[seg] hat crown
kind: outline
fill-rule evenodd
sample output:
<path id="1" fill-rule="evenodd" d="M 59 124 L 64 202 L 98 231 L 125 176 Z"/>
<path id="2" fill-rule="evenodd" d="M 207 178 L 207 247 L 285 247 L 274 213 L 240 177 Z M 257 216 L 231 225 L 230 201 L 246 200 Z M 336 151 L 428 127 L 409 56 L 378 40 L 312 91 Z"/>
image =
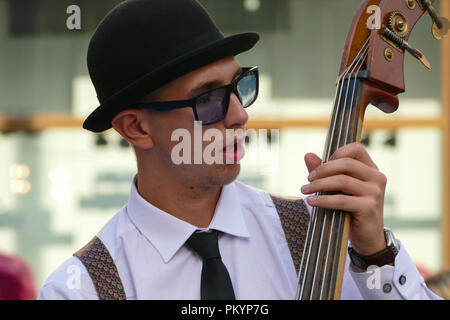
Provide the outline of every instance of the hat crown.
<path id="1" fill-rule="evenodd" d="M 198 45 L 209 38 L 224 38 L 205 9 L 195 0 L 129 0 L 121 3 L 111 10 L 98 26 L 89 44 L 87 59 L 89 72 L 101 103 L 128 84 L 153 71 L 168 61 L 184 54 L 187 50 L 187 46 Z"/>
<path id="2" fill-rule="evenodd" d="M 225 37 L 219 30 L 205 9 L 195 0 L 127 0 L 114 7 L 99 24 L 89 44 L 87 59 L 89 74 L 96 90 L 100 105 L 84 120 L 83 127 L 94 132 L 100 132 L 111 128 L 113 117 L 121 111 L 131 106 L 152 91 L 192 71 L 226 57 L 234 56 L 252 48 L 260 37 L 255 33 L 243 33 Z"/>

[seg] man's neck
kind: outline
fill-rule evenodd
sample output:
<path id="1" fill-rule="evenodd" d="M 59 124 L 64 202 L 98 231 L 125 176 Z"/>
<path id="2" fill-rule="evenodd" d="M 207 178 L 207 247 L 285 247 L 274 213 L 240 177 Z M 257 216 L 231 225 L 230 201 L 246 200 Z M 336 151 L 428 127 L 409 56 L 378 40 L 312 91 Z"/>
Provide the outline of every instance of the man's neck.
<path id="1" fill-rule="evenodd" d="M 158 179 L 151 179 L 147 178 L 143 175 L 138 173 L 136 186 L 139 194 L 148 202 L 160 209 L 180 219 L 200 228 L 204 228 L 208 227 L 213 217 L 216 206 L 219 199 L 222 187 L 201 188 L 174 183 L 174 184 L 161 183 Z"/>

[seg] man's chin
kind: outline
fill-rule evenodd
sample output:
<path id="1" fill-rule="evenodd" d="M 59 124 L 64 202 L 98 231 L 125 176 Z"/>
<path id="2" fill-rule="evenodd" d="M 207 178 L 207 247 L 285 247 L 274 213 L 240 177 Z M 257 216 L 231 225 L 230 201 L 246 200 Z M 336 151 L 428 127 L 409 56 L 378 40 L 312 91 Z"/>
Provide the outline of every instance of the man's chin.
<path id="1" fill-rule="evenodd" d="M 240 165 L 241 164 L 238 163 L 234 164 L 227 164 L 219 165 L 219 167 L 216 172 L 215 176 L 215 180 L 221 185 L 225 185 L 230 183 L 237 179 L 238 176 L 240 172 Z"/>

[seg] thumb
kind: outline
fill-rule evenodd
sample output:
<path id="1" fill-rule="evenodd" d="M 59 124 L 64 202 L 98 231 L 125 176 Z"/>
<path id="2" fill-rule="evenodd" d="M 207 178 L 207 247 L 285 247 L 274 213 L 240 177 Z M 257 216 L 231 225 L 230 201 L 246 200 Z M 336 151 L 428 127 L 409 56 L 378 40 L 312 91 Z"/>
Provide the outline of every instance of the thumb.
<path id="1" fill-rule="evenodd" d="M 307 153 L 304 158 L 304 160 L 309 172 L 313 171 L 316 168 L 321 165 L 322 161 L 320 157 L 313 153 Z"/>

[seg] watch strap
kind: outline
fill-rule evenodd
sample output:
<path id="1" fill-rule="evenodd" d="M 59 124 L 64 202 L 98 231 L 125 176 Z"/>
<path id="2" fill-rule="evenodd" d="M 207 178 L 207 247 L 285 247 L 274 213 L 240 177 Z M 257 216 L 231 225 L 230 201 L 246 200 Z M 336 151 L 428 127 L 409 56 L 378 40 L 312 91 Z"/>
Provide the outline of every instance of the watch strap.
<path id="1" fill-rule="evenodd" d="M 349 247 L 349 255 L 351 260 L 353 264 L 359 268 L 364 270 L 371 266 L 376 266 L 380 267 L 395 262 L 396 253 L 392 247 L 388 247 L 372 255 L 365 256 L 359 254 L 351 247 Z"/>

